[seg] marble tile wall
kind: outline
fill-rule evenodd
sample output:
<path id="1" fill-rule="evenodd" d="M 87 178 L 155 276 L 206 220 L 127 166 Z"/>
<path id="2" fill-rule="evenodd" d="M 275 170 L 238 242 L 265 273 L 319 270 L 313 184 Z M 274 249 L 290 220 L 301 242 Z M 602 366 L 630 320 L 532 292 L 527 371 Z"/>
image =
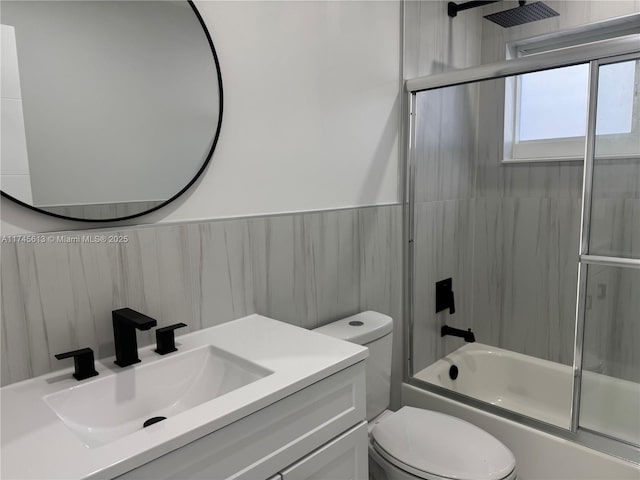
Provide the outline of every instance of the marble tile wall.
<path id="1" fill-rule="evenodd" d="M 415 202 L 424 203 L 469 198 L 474 195 L 477 120 L 478 116 L 477 107 L 478 86 L 473 84 L 457 86 L 431 91 L 422 92 L 417 95 L 416 130 L 420 134 L 416 136 Z"/>
<path id="2" fill-rule="evenodd" d="M 404 31 L 405 35 L 404 56 L 404 66 L 405 78 L 411 78 L 438 73 L 456 68 L 463 68 L 480 64 L 480 44 L 478 40 L 481 36 L 482 23 L 478 11 L 466 11 L 454 19 L 447 16 L 447 1 L 413 1 L 409 0 L 404 3 Z"/>
<path id="3" fill-rule="evenodd" d="M 437 91 L 424 92 L 418 95 L 415 176 L 415 188 L 414 291 L 413 369 L 418 371 L 461 345 L 460 340 L 455 338 L 440 339 L 440 327 L 445 323 L 461 328 L 471 326 L 472 277 L 468 267 L 472 262 L 473 204 L 470 200 L 474 194 L 477 101 L 478 89 L 474 86 L 461 86 Z M 475 11 L 468 11 L 453 20 L 448 17 L 446 2 L 406 2 L 405 7 L 405 74 L 407 78 L 480 64 L 480 48 L 481 18 Z M 452 276 L 457 311 L 454 317 L 445 312 L 435 313 L 435 282 Z"/>
<path id="4" fill-rule="evenodd" d="M 640 382 L 640 332 L 638 328 L 640 280 L 640 271 L 634 269 L 590 266 L 588 270 L 586 315 L 585 326 L 585 368 L 632 381 Z M 598 255 L 640 258 L 640 158 L 630 158 L 623 160 L 597 160 L 594 169 L 594 190 L 591 220 L 590 253 Z"/>
<path id="5" fill-rule="evenodd" d="M 54 234 L 67 239 L 39 244 L 2 244 L 1 282 L 2 328 L 2 385 L 7 384 L 68 366 L 69 362 L 56 361 L 53 354 L 85 346 L 92 347 L 99 357 L 114 355 L 111 310 L 127 306 L 157 318 L 159 326 L 182 321 L 189 325 L 188 330 L 197 330 L 235 319 L 255 312 L 310 329 L 370 308 L 395 318 L 394 383 L 398 385 L 402 374 L 402 299 L 401 250 L 402 206 L 388 206 L 195 223 L 124 228 L 102 232 L 95 230 Z M 121 243 L 91 243 L 72 239 L 103 234 L 127 236 L 128 241 Z M 139 332 L 139 344 L 146 345 L 153 341 L 152 332 Z"/>
<path id="6" fill-rule="evenodd" d="M 640 258 L 640 158 L 635 157 L 623 160 L 597 160 L 594 167 L 592 212 L 591 221 L 590 253 L 597 255 L 610 255 L 623 257 Z"/>
<path id="7" fill-rule="evenodd" d="M 440 328 L 445 324 L 458 328 L 472 328 L 474 316 L 472 297 L 473 292 L 471 271 L 473 248 L 473 219 L 475 207 L 474 201 L 470 199 L 420 203 L 415 206 L 414 265 L 414 324 L 413 363 L 415 372 L 422 369 L 464 344 L 461 339 L 454 337 L 440 337 Z M 449 277 L 453 279 L 456 312 L 451 316 L 447 310 L 435 314 L 435 283 Z"/>
<path id="8" fill-rule="evenodd" d="M 598 266 L 589 266 L 588 271 L 583 366 L 585 370 L 597 372 L 635 382 L 640 383 L 640 324 L 637 319 L 640 311 L 640 270 Z"/>
<path id="9" fill-rule="evenodd" d="M 501 199 L 478 199 L 476 205 L 474 267 L 474 327 L 478 341 L 526 354 L 568 364 L 572 363 L 577 271 L 577 250 L 580 227 L 580 199 L 528 198 L 506 197 Z"/>

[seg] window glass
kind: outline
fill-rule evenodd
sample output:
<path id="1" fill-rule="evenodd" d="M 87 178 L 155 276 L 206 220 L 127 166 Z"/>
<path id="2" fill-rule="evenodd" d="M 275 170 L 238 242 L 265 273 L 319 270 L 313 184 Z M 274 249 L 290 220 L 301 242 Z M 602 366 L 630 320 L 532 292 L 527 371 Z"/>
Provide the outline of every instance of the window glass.
<path id="1" fill-rule="evenodd" d="M 589 64 L 579 65 L 532 73 L 520 76 L 520 88 L 518 112 L 518 141 L 545 140 L 578 137 L 583 137 L 586 133 L 586 120 L 588 101 L 588 86 Z M 600 67 L 599 81 L 599 98 L 597 116 L 597 135 L 628 134 L 633 130 L 634 93 L 636 81 L 636 62 L 623 62 Z"/>
<path id="2" fill-rule="evenodd" d="M 633 115 L 636 62 L 624 62 L 601 66 L 599 70 L 598 101 L 597 114 L 597 127 L 596 131 L 598 135 L 631 133 Z"/>
<path id="3" fill-rule="evenodd" d="M 588 100 L 588 64 L 573 66 L 521 75 L 519 115 L 519 141 L 575 137 L 584 136 L 586 131 L 586 116 Z"/>

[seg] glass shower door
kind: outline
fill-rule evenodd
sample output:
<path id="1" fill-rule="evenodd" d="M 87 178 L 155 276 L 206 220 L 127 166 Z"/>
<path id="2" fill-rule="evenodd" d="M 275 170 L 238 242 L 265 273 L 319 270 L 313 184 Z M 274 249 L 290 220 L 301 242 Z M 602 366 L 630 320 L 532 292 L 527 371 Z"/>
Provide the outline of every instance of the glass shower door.
<path id="1" fill-rule="evenodd" d="M 587 250 L 581 258 L 581 268 L 585 269 L 583 304 L 584 320 L 584 338 L 582 348 L 579 406 L 578 427 L 634 445 L 640 445 L 640 62 L 637 58 L 597 65 L 597 98 L 594 122 L 596 134 L 592 144 L 593 162 L 591 181 L 591 194 L 585 197 L 589 219 L 586 226 Z"/>

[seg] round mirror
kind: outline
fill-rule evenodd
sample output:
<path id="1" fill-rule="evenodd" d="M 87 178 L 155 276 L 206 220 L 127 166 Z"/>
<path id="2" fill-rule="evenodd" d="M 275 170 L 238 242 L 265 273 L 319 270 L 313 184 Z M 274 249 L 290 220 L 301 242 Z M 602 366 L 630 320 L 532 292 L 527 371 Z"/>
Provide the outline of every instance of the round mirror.
<path id="1" fill-rule="evenodd" d="M 3 1 L 1 24 L 1 119 L 2 131 L 0 179 L 2 195 L 28 207 L 50 215 L 84 221 L 111 221 L 135 217 L 160 208 L 186 191 L 206 168 L 217 142 L 222 118 L 222 82 L 218 60 L 209 32 L 193 3 L 189 1 Z"/>

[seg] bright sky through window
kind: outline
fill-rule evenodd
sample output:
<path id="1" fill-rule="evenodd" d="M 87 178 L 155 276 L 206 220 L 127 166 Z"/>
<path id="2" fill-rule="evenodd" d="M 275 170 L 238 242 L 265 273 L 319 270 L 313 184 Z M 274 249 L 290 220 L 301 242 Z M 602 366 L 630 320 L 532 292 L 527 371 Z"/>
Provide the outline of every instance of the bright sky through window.
<path id="1" fill-rule="evenodd" d="M 588 100 L 588 64 L 584 64 L 524 75 L 521 77 L 519 115 L 519 141 L 567 138 L 584 136 L 586 131 L 586 116 Z M 632 127 L 633 101 L 636 69 L 634 61 L 602 66 L 600 69 L 597 126 L 598 135 L 631 133 Z"/>

